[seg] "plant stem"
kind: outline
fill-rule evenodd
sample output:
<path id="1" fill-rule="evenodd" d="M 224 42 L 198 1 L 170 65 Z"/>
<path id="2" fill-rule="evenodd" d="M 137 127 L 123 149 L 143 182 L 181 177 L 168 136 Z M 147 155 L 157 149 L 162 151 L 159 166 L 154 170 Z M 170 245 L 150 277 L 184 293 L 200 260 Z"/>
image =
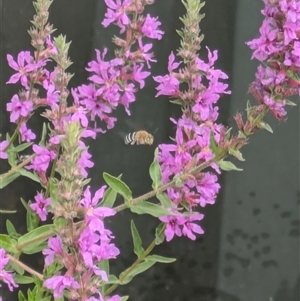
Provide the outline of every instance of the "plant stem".
<path id="1" fill-rule="evenodd" d="M 146 258 L 154 248 L 156 244 L 155 242 L 156 240 L 155 238 L 142 254 L 129 268 L 125 270 L 124 274 L 119 278 L 120 284 L 114 284 L 107 289 L 105 293 L 105 296 L 109 296 L 118 286 L 122 284 L 122 280 L 123 282 L 129 274 L 134 270 L 134 268 Z M 165 229 L 165 227 L 162 227 L 162 228 L 158 234 L 158 236 L 162 235 Z"/>

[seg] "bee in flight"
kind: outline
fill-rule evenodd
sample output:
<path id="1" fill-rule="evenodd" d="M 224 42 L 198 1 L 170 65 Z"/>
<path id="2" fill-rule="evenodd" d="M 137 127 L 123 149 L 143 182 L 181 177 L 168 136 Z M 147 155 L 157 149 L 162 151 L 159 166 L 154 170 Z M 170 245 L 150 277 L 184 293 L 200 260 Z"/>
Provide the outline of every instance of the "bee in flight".
<path id="1" fill-rule="evenodd" d="M 128 145 L 128 144 L 132 145 L 136 144 L 137 145 L 152 145 L 154 140 L 154 139 L 153 135 L 143 130 L 142 130 L 127 134 L 124 139 L 125 144 Z"/>

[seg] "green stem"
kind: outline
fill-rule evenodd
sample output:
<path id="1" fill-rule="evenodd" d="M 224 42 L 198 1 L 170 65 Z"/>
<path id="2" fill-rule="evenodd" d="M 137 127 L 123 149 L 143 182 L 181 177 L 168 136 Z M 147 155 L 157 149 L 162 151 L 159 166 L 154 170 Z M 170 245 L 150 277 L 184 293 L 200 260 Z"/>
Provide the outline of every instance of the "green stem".
<path id="1" fill-rule="evenodd" d="M 122 284 L 122 280 L 123 282 L 129 274 L 134 270 L 134 268 L 146 258 L 154 248 L 156 245 L 155 240 L 157 239 L 154 239 L 144 252 L 142 254 L 129 268 L 125 270 L 124 274 L 119 278 L 120 284 L 114 284 L 107 289 L 105 293 L 105 296 L 109 296 L 118 286 Z M 165 229 L 165 227 L 162 227 L 162 228 L 158 234 L 158 236 L 161 236 L 163 233 Z"/>

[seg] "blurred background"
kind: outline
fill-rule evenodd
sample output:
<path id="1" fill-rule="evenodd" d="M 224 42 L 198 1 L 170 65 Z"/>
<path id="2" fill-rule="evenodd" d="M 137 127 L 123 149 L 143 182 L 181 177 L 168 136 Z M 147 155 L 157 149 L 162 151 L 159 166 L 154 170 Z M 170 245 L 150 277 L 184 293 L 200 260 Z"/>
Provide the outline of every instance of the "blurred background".
<path id="1" fill-rule="evenodd" d="M 234 162 L 245 171 L 224 173 L 220 178 L 222 189 L 215 205 L 206 207 L 202 212 L 206 215 L 201 225 L 206 232 L 195 241 L 191 241 L 184 237 L 174 239 L 155 248 L 155 254 L 178 258 L 173 264 L 157 264 L 149 270 L 133 279 L 131 283 L 117 290 L 121 295 L 130 295 L 130 300 L 141 301 L 211 301 L 299 301 L 299 210 L 300 200 L 299 177 L 299 107 L 289 109 L 287 120 L 280 124 L 273 117 L 268 120 L 275 134 L 262 131 L 251 137 L 250 144 L 242 149 L 245 162 Z M 116 176 L 122 173 L 123 179 L 137 197 L 152 188 L 148 170 L 153 158 L 153 152 L 158 144 L 170 141 L 169 137 L 174 135 L 174 126 L 168 119 L 180 117 L 179 107 L 169 103 L 165 97 L 155 98 L 156 86 L 152 79 L 148 77 L 145 88 L 137 95 L 138 100 L 131 107 L 132 116 L 127 116 L 122 107 L 115 111 L 118 121 L 114 129 L 90 142 L 90 149 L 96 166 L 90 171 L 91 186 L 94 191 L 105 183 L 101 175 L 104 171 Z M 206 15 L 199 26 L 206 37 L 202 43 L 201 56 L 206 59 L 207 53 L 205 46 L 220 51 L 216 66 L 228 74 L 232 95 L 220 99 L 220 122 L 234 127 L 233 116 L 237 111 L 244 111 L 247 100 L 251 97 L 247 93 L 249 83 L 253 80 L 257 65 L 257 61 L 250 61 L 251 53 L 245 42 L 257 37 L 262 18 L 260 11 L 264 5 L 262 1 L 209 0 L 202 10 Z M 53 2 L 50 11 L 50 21 L 58 31 L 53 35 L 64 34 L 71 40 L 70 57 L 74 63 L 69 70 L 74 76 L 70 83 L 70 88 L 86 82 L 87 74 L 85 70 L 88 61 L 94 58 L 94 49 L 112 48 L 111 37 L 119 33 L 118 28 L 111 26 L 104 30 L 101 24 L 107 7 L 102 0 L 61 0 Z M 0 4 L 1 12 L 0 105 L 1 121 L 1 133 L 12 132 L 14 128 L 9 122 L 9 117 L 6 111 L 6 104 L 17 91 L 14 85 L 4 85 L 12 73 L 6 62 L 6 53 L 16 56 L 20 51 L 31 49 L 28 31 L 34 11 L 31 0 L 1 0 Z M 186 13 L 180 0 L 164 0 L 146 8 L 146 13 L 159 17 L 165 34 L 161 41 L 152 41 L 158 64 L 152 64 L 152 75 L 165 74 L 169 52 L 179 48 L 179 37 L 175 32 L 182 27 L 179 17 Z M 109 227 L 116 235 L 115 243 L 121 249 L 121 255 L 112 265 L 112 272 L 119 274 L 135 260 L 130 230 L 130 220 L 134 219 L 145 246 L 151 242 L 157 221 L 150 216 L 136 216 L 127 211 L 123 211 L 110 221 Z M 20 178 L 0 192 L 0 209 L 18 209 L 18 214 L 1 215 L 0 231 L 5 232 L 5 222 L 7 218 L 11 220 L 20 233 L 25 233 L 25 212 L 20 202 L 21 195 L 26 201 L 32 199 L 39 187 L 26 178 Z M 125 146 L 121 135 L 140 129 L 155 132 L 154 146 Z M 39 256 L 34 258 L 23 256 L 24 260 L 33 268 L 41 269 L 44 259 Z M 4 301 L 18 300 L 16 296 L 6 291 L 3 284 L 1 294 Z M 40 128 L 42 119 L 36 118 L 31 121 L 30 128 Z M 1 173 L 5 172 L 8 167 L 2 159 L 0 163 Z"/>

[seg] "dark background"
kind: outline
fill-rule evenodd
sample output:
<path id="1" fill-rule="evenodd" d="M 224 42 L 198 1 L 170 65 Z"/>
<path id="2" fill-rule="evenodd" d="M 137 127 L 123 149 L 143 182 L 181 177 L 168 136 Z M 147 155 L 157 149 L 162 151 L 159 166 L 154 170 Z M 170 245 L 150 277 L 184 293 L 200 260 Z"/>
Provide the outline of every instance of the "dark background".
<path id="1" fill-rule="evenodd" d="M 215 205 L 205 208 L 205 218 L 202 225 L 206 233 L 194 242 L 184 238 L 177 238 L 156 248 L 154 253 L 179 258 L 175 263 L 166 265 L 158 264 L 136 278 L 128 285 L 120 288 L 117 292 L 124 295 L 130 295 L 130 300 L 141 301 L 147 300 L 198 301 L 214 300 L 219 301 L 299 301 L 299 207 L 300 201 L 299 178 L 299 108 L 294 108 L 289 111 L 287 122 L 280 124 L 271 117 L 269 121 L 275 133 L 260 132 L 251 139 L 251 143 L 243 149 L 245 162 L 234 162 L 245 171 L 227 173 L 221 177 L 222 190 Z M 149 191 L 151 187 L 148 171 L 155 147 L 160 143 L 168 141 L 175 131 L 168 117 L 179 117 L 180 109 L 163 97 L 155 98 L 155 82 L 149 77 L 144 88 L 138 95 L 138 101 L 131 106 L 132 117 L 127 116 L 122 107 L 116 111 L 118 121 L 114 129 L 92 141 L 89 147 L 96 165 L 90 172 L 92 189 L 95 190 L 104 183 L 102 176 L 103 170 L 116 176 L 120 174 L 136 196 Z M 250 61 L 251 53 L 244 42 L 257 36 L 262 19 L 260 12 L 262 1 L 208 0 L 202 11 L 207 15 L 201 22 L 201 29 L 205 36 L 200 54 L 207 58 L 205 46 L 219 50 L 218 67 L 230 75 L 229 83 L 233 93 L 231 97 L 223 97 L 220 101 L 220 122 L 233 127 L 232 115 L 237 111 L 243 111 L 246 105 L 248 84 L 253 80 L 257 62 Z M 113 34 L 118 34 L 118 29 L 114 25 L 104 30 L 101 24 L 106 8 L 103 0 L 61 0 L 53 2 L 50 12 L 50 22 L 58 29 L 55 34 L 66 34 L 71 41 L 70 58 L 74 63 L 68 71 L 76 73 L 69 86 L 74 87 L 86 82 L 85 66 L 94 56 L 94 48 L 112 47 L 111 40 Z M 14 130 L 5 111 L 6 104 L 17 91 L 14 85 L 4 85 L 12 73 L 7 65 L 6 53 L 16 56 L 19 51 L 31 49 L 30 38 L 27 33 L 34 11 L 30 0 L 3 0 L 1 11 L 1 50 L 0 67 L 1 133 Z M 175 31 L 183 26 L 179 19 L 185 12 L 180 0 L 164 0 L 146 8 L 148 13 L 159 16 L 165 35 L 161 41 L 153 41 L 156 58 L 159 63 L 151 65 L 153 75 L 165 74 L 168 54 L 179 47 L 179 38 Z M 134 261 L 130 231 L 130 221 L 133 217 L 146 246 L 152 239 L 157 221 L 149 216 L 137 216 L 124 210 L 114 218 L 109 226 L 116 235 L 116 245 L 121 249 L 121 256 L 111 265 L 114 272 L 119 273 Z M 0 207 L 6 209 L 18 209 L 18 214 L 1 216 L 1 232 L 5 232 L 5 221 L 8 217 L 21 233 L 25 232 L 25 216 L 19 198 L 32 199 L 39 188 L 26 179 L 20 178 L 0 192 Z M 155 144 L 150 147 L 137 146 L 129 147 L 124 145 L 122 135 L 142 128 L 155 133 Z M 40 268 L 42 257 L 25 258 L 30 266 Z M 18 299 L 2 289 L 3 301 Z M 39 129 L 41 120 L 37 117 L 31 121 L 31 128 Z M 1 173 L 7 169 L 6 163 L 0 161 Z"/>

